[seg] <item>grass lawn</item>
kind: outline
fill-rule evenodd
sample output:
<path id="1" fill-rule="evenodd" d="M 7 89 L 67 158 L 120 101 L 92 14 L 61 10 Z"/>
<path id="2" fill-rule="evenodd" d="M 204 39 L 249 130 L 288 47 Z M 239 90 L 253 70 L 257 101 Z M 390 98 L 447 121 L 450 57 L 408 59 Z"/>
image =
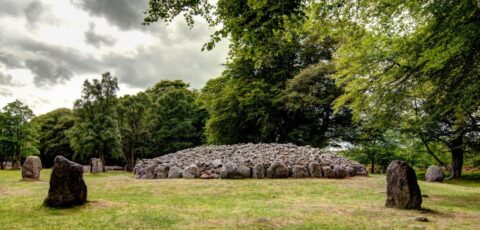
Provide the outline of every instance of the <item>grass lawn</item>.
<path id="1" fill-rule="evenodd" d="M 97 175 L 85 174 L 89 202 L 84 206 L 71 209 L 54 209 L 43 207 L 42 202 L 48 193 L 50 170 L 42 170 L 41 181 L 21 181 L 21 171 L 0 171 L 0 229 L 194 229 L 268 229 L 272 228 L 293 229 L 480 229 L 480 182 L 468 180 L 440 184 L 420 182 L 421 192 L 429 197 L 424 199 L 423 207 L 429 211 L 396 210 L 384 207 L 385 193 L 385 176 L 357 177 L 343 180 L 323 179 L 233 180 L 136 180 L 132 174 L 114 172 Z M 417 222 L 413 219 L 421 216 L 429 218 L 430 222 Z"/>

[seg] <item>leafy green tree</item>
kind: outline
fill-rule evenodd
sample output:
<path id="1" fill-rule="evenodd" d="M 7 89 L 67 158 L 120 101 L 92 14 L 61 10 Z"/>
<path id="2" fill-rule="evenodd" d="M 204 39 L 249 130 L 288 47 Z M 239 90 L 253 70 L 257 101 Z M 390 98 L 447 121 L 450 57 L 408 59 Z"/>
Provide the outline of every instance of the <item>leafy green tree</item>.
<path id="1" fill-rule="evenodd" d="M 37 131 L 39 140 L 39 147 L 40 155 L 44 167 L 52 167 L 55 156 L 61 155 L 71 159 L 73 155 L 73 151 L 70 145 L 70 139 L 67 134 L 70 131 L 74 124 L 74 118 L 71 110 L 66 108 L 60 108 L 34 118 L 32 122 Z"/>
<path id="2" fill-rule="evenodd" d="M 117 111 L 118 111 L 118 119 L 120 128 L 122 147 L 123 153 L 127 163 L 127 170 L 132 171 L 135 165 L 137 158 L 145 153 L 147 146 L 148 131 L 147 126 L 147 110 L 151 105 L 147 93 L 141 92 L 136 95 L 127 95 L 120 98 Z"/>
<path id="3" fill-rule="evenodd" d="M 3 160 L 10 160 L 15 162 L 15 168 L 20 167 L 20 158 L 30 155 L 37 155 L 39 152 L 37 147 L 38 145 L 37 134 L 31 124 L 30 121 L 34 116 L 33 112 L 28 107 L 18 100 L 16 100 L 3 107 L 3 112 L 0 112 L 0 149 Z"/>
<path id="4" fill-rule="evenodd" d="M 478 44 L 480 37 L 480 9 L 474 0 L 449 1 L 438 0 L 430 1 L 395 1 L 372 0 L 359 2 L 354 10 L 345 11 L 344 18 L 351 18 L 351 23 L 357 25 L 356 32 L 344 33 L 343 43 L 337 54 L 336 62 L 338 69 L 337 75 L 340 83 L 345 86 L 345 94 L 336 101 L 337 106 L 349 105 L 358 120 L 365 113 L 375 117 L 374 121 L 386 126 L 397 127 L 414 133 L 424 144 L 427 150 L 440 164 L 450 168 L 447 164 L 438 158 L 428 145 L 442 142 L 450 150 L 452 177 L 461 177 L 465 149 L 472 148 L 466 143 L 472 143 L 468 139 L 479 134 L 478 117 L 480 94 L 478 90 L 480 86 L 478 60 L 480 54 Z"/>
<path id="5" fill-rule="evenodd" d="M 199 106 L 196 102 L 197 93 L 188 89 L 188 84 L 178 80 L 172 81 L 165 80 L 158 83 L 153 87 L 146 91 L 152 102 L 151 106 L 148 113 L 149 147 L 148 151 L 150 155 L 154 155 L 170 153 L 182 149 L 196 146 L 202 144 L 204 140 L 203 130 L 206 113 Z"/>
<path id="6" fill-rule="evenodd" d="M 289 133 L 290 139 L 297 144 L 310 145 L 318 147 L 323 147 L 332 142 L 337 141 L 348 140 L 352 138 L 354 129 L 351 120 L 351 112 L 347 109 L 342 109 L 335 114 L 332 105 L 333 101 L 342 94 L 342 90 L 335 85 L 335 81 L 330 76 L 334 74 L 335 70 L 333 65 L 322 62 L 304 69 L 292 79 L 287 82 L 285 93 L 285 105 L 293 117 L 294 115 L 296 122 L 295 126 Z"/>
<path id="7" fill-rule="evenodd" d="M 118 102 L 116 95 L 118 88 L 117 79 L 108 73 L 102 74 L 101 80 L 93 79 L 92 82 L 85 80 L 83 87 L 81 99 L 75 100 L 73 113 L 75 122 L 73 127 L 69 134 L 71 141 L 71 145 L 75 153 L 75 157 L 79 157 L 83 158 L 90 157 L 99 157 L 105 165 L 107 159 L 116 158 L 122 155 L 120 128 L 118 124 L 117 106 Z"/>

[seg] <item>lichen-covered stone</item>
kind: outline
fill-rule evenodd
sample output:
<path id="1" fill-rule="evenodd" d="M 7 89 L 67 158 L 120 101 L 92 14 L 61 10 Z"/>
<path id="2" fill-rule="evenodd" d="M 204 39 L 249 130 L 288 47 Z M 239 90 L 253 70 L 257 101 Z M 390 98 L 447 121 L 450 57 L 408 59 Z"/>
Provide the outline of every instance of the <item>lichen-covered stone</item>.
<path id="1" fill-rule="evenodd" d="M 385 204 L 387 207 L 391 207 L 403 209 L 420 209 L 422 202 L 422 198 L 420 189 L 418 185 L 417 178 L 414 169 L 410 167 L 407 162 L 396 160 L 390 163 L 387 169 L 387 196 Z"/>
<path id="2" fill-rule="evenodd" d="M 197 165 L 193 164 L 187 167 L 183 170 L 183 178 L 191 179 L 196 178 L 198 178 L 200 175 L 200 171 Z"/>
<path id="3" fill-rule="evenodd" d="M 266 176 L 269 178 L 275 179 L 276 178 L 288 178 L 290 173 L 289 168 L 282 162 L 275 162 L 268 168 L 266 172 Z"/>
<path id="4" fill-rule="evenodd" d="M 225 179 L 239 179 L 250 178 L 251 176 L 251 172 L 250 168 L 242 165 L 238 165 L 231 163 L 226 163 L 225 165 L 224 163 L 220 172 L 220 178 Z"/>
<path id="5" fill-rule="evenodd" d="M 292 177 L 295 178 L 307 178 L 309 177 L 309 173 L 307 169 L 307 167 L 300 165 L 294 165 L 292 169 Z"/>
<path id="6" fill-rule="evenodd" d="M 427 171 L 425 175 L 425 178 L 427 182 L 443 182 L 445 175 L 444 177 L 444 172 L 443 168 L 434 165 L 430 165 L 432 166 L 428 167 Z"/>
<path id="7" fill-rule="evenodd" d="M 252 178 L 259 179 L 261 179 L 265 177 L 265 168 L 263 164 L 258 163 L 254 165 L 252 169 Z"/>
<path id="8" fill-rule="evenodd" d="M 28 156 L 22 166 L 22 177 L 23 179 L 27 179 L 38 180 L 40 177 L 40 172 L 42 168 L 42 166 L 41 159 L 37 156 Z"/>

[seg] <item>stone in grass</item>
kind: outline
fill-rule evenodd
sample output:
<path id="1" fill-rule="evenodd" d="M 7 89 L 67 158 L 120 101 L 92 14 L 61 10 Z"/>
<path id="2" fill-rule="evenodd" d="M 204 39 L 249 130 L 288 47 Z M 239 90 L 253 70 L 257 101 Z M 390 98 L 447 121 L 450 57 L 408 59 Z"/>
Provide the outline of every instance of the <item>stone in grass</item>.
<path id="1" fill-rule="evenodd" d="M 187 167 L 183 170 L 183 178 L 191 179 L 196 178 L 198 178 L 200 175 L 200 170 L 197 165 L 193 164 Z"/>
<path id="2" fill-rule="evenodd" d="M 289 174 L 289 168 L 282 162 L 275 162 L 268 168 L 266 174 L 268 178 L 288 178 Z"/>
<path id="3" fill-rule="evenodd" d="M 42 168 L 42 164 L 40 158 L 37 156 L 28 156 L 22 166 L 22 177 L 23 179 L 27 179 L 38 180 L 40 177 L 40 172 Z"/>
<path id="4" fill-rule="evenodd" d="M 91 158 L 90 161 L 90 173 L 100 173 L 104 172 L 104 166 L 102 160 L 98 158 Z"/>
<path id="5" fill-rule="evenodd" d="M 387 198 L 385 204 L 386 207 L 391 207 L 403 209 L 420 209 L 422 202 L 422 197 L 421 192 L 419 187 L 414 169 L 410 167 L 407 162 L 396 160 L 391 162 L 387 169 Z"/>
<path id="6" fill-rule="evenodd" d="M 429 222 L 428 218 L 424 217 L 417 217 L 416 219 L 415 217 L 415 221 L 424 222 Z"/>
<path id="7" fill-rule="evenodd" d="M 241 165 L 239 165 L 231 163 L 227 163 L 222 166 L 220 173 L 220 178 L 225 179 L 239 179 L 250 178 L 251 176 L 251 171 L 249 167 Z"/>
<path id="8" fill-rule="evenodd" d="M 443 168 L 434 165 L 430 165 L 432 166 L 429 166 L 425 175 L 425 178 L 427 182 L 443 182 L 444 178 L 444 172 Z"/>
<path id="9" fill-rule="evenodd" d="M 307 167 L 300 165 L 294 165 L 292 169 L 292 177 L 295 178 L 307 178 L 309 177 L 309 173 L 307 169 Z"/>
<path id="10" fill-rule="evenodd" d="M 44 202 L 45 206 L 63 208 L 85 204 L 87 197 L 87 187 L 83 179 L 83 166 L 67 159 L 61 156 L 56 156 L 54 162 L 53 170 L 52 170 L 48 195 Z"/>
<path id="11" fill-rule="evenodd" d="M 265 177 L 265 168 L 263 164 L 259 163 L 258 163 L 254 165 L 252 169 L 252 178 L 259 179 L 261 179 Z"/>
<path id="12" fill-rule="evenodd" d="M 155 178 L 158 179 L 163 179 L 168 178 L 169 169 L 171 169 L 168 166 L 164 165 L 158 165 L 155 169 L 155 176 L 156 174 Z"/>

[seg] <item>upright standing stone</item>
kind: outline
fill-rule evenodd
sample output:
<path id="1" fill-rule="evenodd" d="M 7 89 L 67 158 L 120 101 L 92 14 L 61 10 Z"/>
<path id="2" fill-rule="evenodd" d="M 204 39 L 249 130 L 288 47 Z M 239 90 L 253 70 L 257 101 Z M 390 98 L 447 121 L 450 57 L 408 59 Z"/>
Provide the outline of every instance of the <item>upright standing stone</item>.
<path id="1" fill-rule="evenodd" d="M 396 160 L 391 162 L 387 169 L 387 198 L 385 203 L 386 207 L 391 207 L 403 209 L 421 209 L 422 198 L 420 189 L 418 185 L 416 175 L 414 169 L 410 167 L 407 162 Z"/>
<path id="2" fill-rule="evenodd" d="M 31 179 L 38 180 L 40 176 L 40 172 L 42 168 L 42 166 L 41 159 L 37 156 L 28 156 L 22 166 L 22 178 L 25 179 Z"/>
<path id="3" fill-rule="evenodd" d="M 193 164 L 184 169 L 182 175 L 183 173 L 183 178 L 189 179 L 198 178 L 200 175 L 200 170 L 197 165 Z"/>
<path id="4" fill-rule="evenodd" d="M 104 166 L 102 160 L 98 158 L 91 158 L 90 161 L 90 172 L 93 173 L 99 173 L 104 172 Z"/>
<path id="5" fill-rule="evenodd" d="M 321 164 L 314 162 L 312 162 L 308 164 L 308 168 L 310 176 L 318 178 L 323 177 L 322 169 Z"/>
<path id="6" fill-rule="evenodd" d="M 265 168 L 262 163 L 258 163 L 254 165 L 252 169 L 252 177 L 257 179 L 261 179 L 265 177 Z"/>
<path id="7" fill-rule="evenodd" d="M 309 177 L 309 173 L 307 167 L 300 165 L 294 165 L 292 169 L 292 177 L 295 178 L 305 178 Z"/>
<path id="8" fill-rule="evenodd" d="M 239 165 L 231 163 L 225 163 L 227 164 L 223 164 L 223 165 L 220 172 L 220 178 L 225 179 L 238 179 L 249 178 L 251 175 L 251 171 L 249 167 L 241 165 Z"/>
<path id="9" fill-rule="evenodd" d="M 65 158 L 61 156 L 56 156 L 54 161 L 54 165 L 51 176 L 50 182 L 50 186 L 47 199 L 45 199 L 44 204 L 51 207 L 69 207 L 77 205 L 81 205 L 85 203 L 87 198 L 87 187 L 83 179 L 83 166 L 74 162 L 70 161 Z"/>
<path id="10" fill-rule="evenodd" d="M 429 166 L 425 175 L 425 178 L 427 182 L 443 182 L 444 178 L 444 170 L 440 167 L 434 165 L 430 165 L 432 166 Z"/>

